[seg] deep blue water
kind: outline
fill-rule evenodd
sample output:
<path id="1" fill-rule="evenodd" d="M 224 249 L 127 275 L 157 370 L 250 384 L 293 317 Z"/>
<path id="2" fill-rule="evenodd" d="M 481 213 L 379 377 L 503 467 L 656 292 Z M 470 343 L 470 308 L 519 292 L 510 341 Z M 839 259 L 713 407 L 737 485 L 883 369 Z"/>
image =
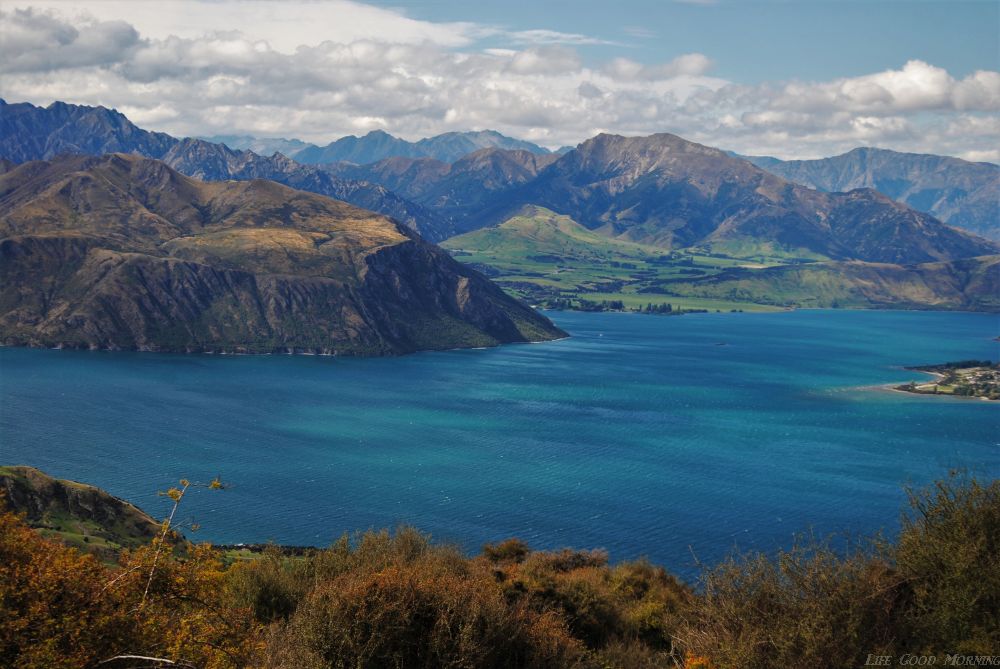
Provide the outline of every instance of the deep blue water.
<path id="1" fill-rule="evenodd" d="M 185 500 L 182 514 L 202 523 L 196 538 L 218 542 L 275 542 L 324 545 L 346 531 L 407 523 L 474 551 L 484 542 L 519 536 L 537 548 L 604 547 L 614 560 L 645 555 L 690 578 L 694 556 L 710 563 L 736 547 L 768 550 L 789 545 L 795 531 L 866 533 L 897 528 L 905 484 L 924 484 L 958 467 L 988 478 L 1000 477 L 1000 403 L 923 397 L 869 388 L 922 376 L 900 366 L 998 356 L 999 317 L 986 314 L 913 312 L 799 311 L 768 314 L 703 314 L 678 317 L 568 313 L 549 314 L 574 337 L 559 342 L 366 360 L 276 356 L 234 357 L 0 349 L 0 462 L 31 464 L 57 476 L 93 483 L 160 515 L 165 501 L 155 494 L 182 477 L 206 481 L 219 473 L 232 487 L 222 492 L 201 491 Z"/>

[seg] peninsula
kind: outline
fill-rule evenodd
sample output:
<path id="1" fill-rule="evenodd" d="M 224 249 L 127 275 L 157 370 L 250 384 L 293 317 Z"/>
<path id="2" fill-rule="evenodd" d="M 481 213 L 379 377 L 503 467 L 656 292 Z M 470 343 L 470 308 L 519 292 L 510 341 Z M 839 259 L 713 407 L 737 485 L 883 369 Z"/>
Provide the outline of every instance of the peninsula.
<path id="1" fill-rule="evenodd" d="M 896 386 L 896 390 L 919 394 L 948 395 L 963 397 L 973 397 L 988 400 L 1000 400 L 1000 363 L 995 364 L 990 361 L 967 360 L 942 364 L 906 368 L 911 370 L 924 372 L 934 375 L 934 380 L 925 383 L 911 382 Z"/>

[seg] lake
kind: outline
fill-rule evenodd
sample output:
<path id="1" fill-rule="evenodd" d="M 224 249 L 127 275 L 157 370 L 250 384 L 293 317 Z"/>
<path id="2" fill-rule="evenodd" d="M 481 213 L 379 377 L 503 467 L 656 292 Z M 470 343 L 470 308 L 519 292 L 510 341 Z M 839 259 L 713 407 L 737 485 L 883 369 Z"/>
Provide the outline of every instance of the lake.
<path id="1" fill-rule="evenodd" d="M 193 538 L 217 542 L 264 542 L 325 545 L 345 531 L 408 524 L 472 551 L 487 542 L 517 536 L 537 548 L 606 548 L 614 561 L 645 555 L 690 580 L 697 573 L 693 561 L 714 562 L 735 548 L 769 550 L 790 545 L 794 533 L 895 532 L 907 484 L 922 485 L 958 467 L 988 479 L 1000 476 L 1000 403 L 916 396 L 871 387 L 926 377 L 901 366 L 998 357 L 997 314 L 804 310 L 778 313 L 697 314 L 674 317 L 608 313 L 549 313 L 573 337 L 562 341 L 381 359 L 342 359 L 300 356 L 222 356 L 0 349 L 0 463 L 34 465 L 53 475 L 93 483 L 160 516 L 166 501 L 155 494 L 184 477 L 205 482 L 218 474 L 231 486 L 225 491 L 198 491 L 185 498 L 180 515 L 203 526 Z"/>

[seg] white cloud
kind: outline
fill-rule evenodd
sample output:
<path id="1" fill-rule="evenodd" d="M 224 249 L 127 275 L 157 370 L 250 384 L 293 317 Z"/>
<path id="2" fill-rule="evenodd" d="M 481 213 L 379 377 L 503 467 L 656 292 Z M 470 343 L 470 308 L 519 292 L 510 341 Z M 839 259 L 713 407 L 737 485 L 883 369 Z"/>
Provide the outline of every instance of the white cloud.
<path id="1" fill-rule="evenodd" d="M 699 53 L 690 53 L 679 56 L 666 64 L 645 65 L 623 57 L 614 58 L 601 69 L 608 76 L 618 80 L 635 81 L 651 81 L 671 79 L 683 75 L 697 76 L 706 74 L 712 67 L 712 61 L 704 55 Z"/>
<path id="2" fill-rule="evenodd" d="M 262 40 L 281 53 L 292 53 L 302 44 L 318 44 L 324 41 L 349 42 L 361 39 L 379 39 L 393 43 L 418 44 L 427 42 L 450 47 L 461 47 L 471 43 L 479 26 L 469 23 L 437 23 L 412 19 L 398 12 L 347 0 L 288 0 L 281 2 L 262 0 L 110 0 L 67 2 L 63 0 L 4 0 L 4 6 L 10 8 L 32 7 L 74 17 L 91 16 L 103 21 L 120 20 L 133 25 L 145 38 L 164 39 L 168 37 L 197 38 L 220 27 L 245 34 L 251 41 Z"/>
<path id="3" fill-rule="evenodd" d="M 514 44 L 536 44 L 540 45 L 549 44 L 576 45 L 580 46 L 589 45 L 615 45 L 615 42 L 575 33 L 566 33 L 552 30 L 538 29 L 518 31 L 507 31 L 494 29 L 479 31 L 480 36 L 487 36 L 498 35 L 507 39 Z"/>
<path id="4" fill-rule="evenodd" d="M 865 144 L 966 156 L 994 156 L 1000 133 L 1000 72 L 980 71 L 959 79 L 941 68 L 914 59 L 895 70 L 818 82 L 769 82 L 750 87 L 711 76 L 712 62 L 704 53 L 681 54 L 666 63 L 644 63 L 621 57 L 597 63 L 586 63 L 574 48 L 600 39 L 543 29 L 513 32 L 490 26 L 417 21 L 399 13 L 343 0 L 279 3 L 254 2 L 165 0 L 151 13 L 148 3 L 109 1 L 89 4 L 85 15 L 73 5 L 42 0 L 43 9 L 20 10 L 9 0 L 0 14 L 0 95 L 9 100 L 46 104 L 54 100 L 117 107 L 142 126 L 178 135 L 243 134 L 292 137 L 324 143 L 337 137 L 382 128 L 411 140 L 446 131 L 490 128 L 552 146 L 573 145 L 601 131 L 635 134 L 670 131 L 700 142 L 748 153 L 796 157 L 827 155 Z"/>
<path id="5" fill-rule="evenodd" d="M 3 28 L 0 43 L 0 60 L 4 71 L 11 73 L 46 71 L 55 69 L 105 65 L 116 63 L 139 43 L 139 33 L 130 25 L 121 21 L 100 21 L 85 19 L 75 26 L 47 13 L 28 9 L 0 13 Z"/>
<path id="6" fill-rule="evenodd" d="M 1000 149 L 974 149 L 962 153 L 957 157 L 974 162 L 990 162 L 995 164 L 1000 163 Z"/>
<path id="7" fill-rule="evenodd" d="M 956 80 L 945 70 L 919 60 L 910 60 L 899 70 L 891 70 L 854 78 L 844 78 L 822 83 L 791 83 L 772 101 L 774 107 L 820 112 L 832 109 L 860 112 L 886 113 L 927 110 L 966 109 L 983 111 L 996 110 L 1000 104 L 1000 73 L 980 71 L 960 81 Z"/>
<path id="8" fill-rule="evenodd" d="M 518 52 L 514 52 L 509 55 L 508 71 L 518 74 L 551 74 L 570 73 L 579 71 L 582 63 L 574 50 L 564 47 L 542 47 L 528 49 Z"/>

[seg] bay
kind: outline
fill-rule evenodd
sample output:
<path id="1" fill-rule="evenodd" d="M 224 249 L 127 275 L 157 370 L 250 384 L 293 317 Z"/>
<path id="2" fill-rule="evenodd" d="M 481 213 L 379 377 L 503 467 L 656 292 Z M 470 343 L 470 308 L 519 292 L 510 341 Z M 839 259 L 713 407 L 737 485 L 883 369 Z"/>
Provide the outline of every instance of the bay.
<path id="1" fill-rule="evenodd" d="M 0 349 L 0 463 L 33 465 L 55 476 L 93 483 L 159 516 L 167 504 L 157 493 L 183 477 L 206 481 L 219 474 L 231 486 L 223 492 L 200 491 L 185 500 L 181 515 L 203 526 L 192 538 L 220 543 L 255 542 L 326 545 L 345 531 L 409 524 L 472 552 L 487 542 L 517 536 L 537 548 L 606 548 L 614 561 L 646 556 L 690 580 L 697 574 L 696 560 L 712 564 L 734 549 L 771 551 L 790 545 L 796 532 L 865 534 L 896 531 L 906 485 L 923 485 L 957 468 L 987 479 L 1000 476 L 1000 404 L 974 400 L 915 396 L 878 387 L 925 377 L 902 366 L 998 357 L 1000 322 L 996 314 L 803 310 L 778 313 L 695 314 L 679 317 L 569 312 L 548 314 L 573 337 L 555 342 L 376 359 L 341 359 L 301 356 L 219 356 Z"/>

